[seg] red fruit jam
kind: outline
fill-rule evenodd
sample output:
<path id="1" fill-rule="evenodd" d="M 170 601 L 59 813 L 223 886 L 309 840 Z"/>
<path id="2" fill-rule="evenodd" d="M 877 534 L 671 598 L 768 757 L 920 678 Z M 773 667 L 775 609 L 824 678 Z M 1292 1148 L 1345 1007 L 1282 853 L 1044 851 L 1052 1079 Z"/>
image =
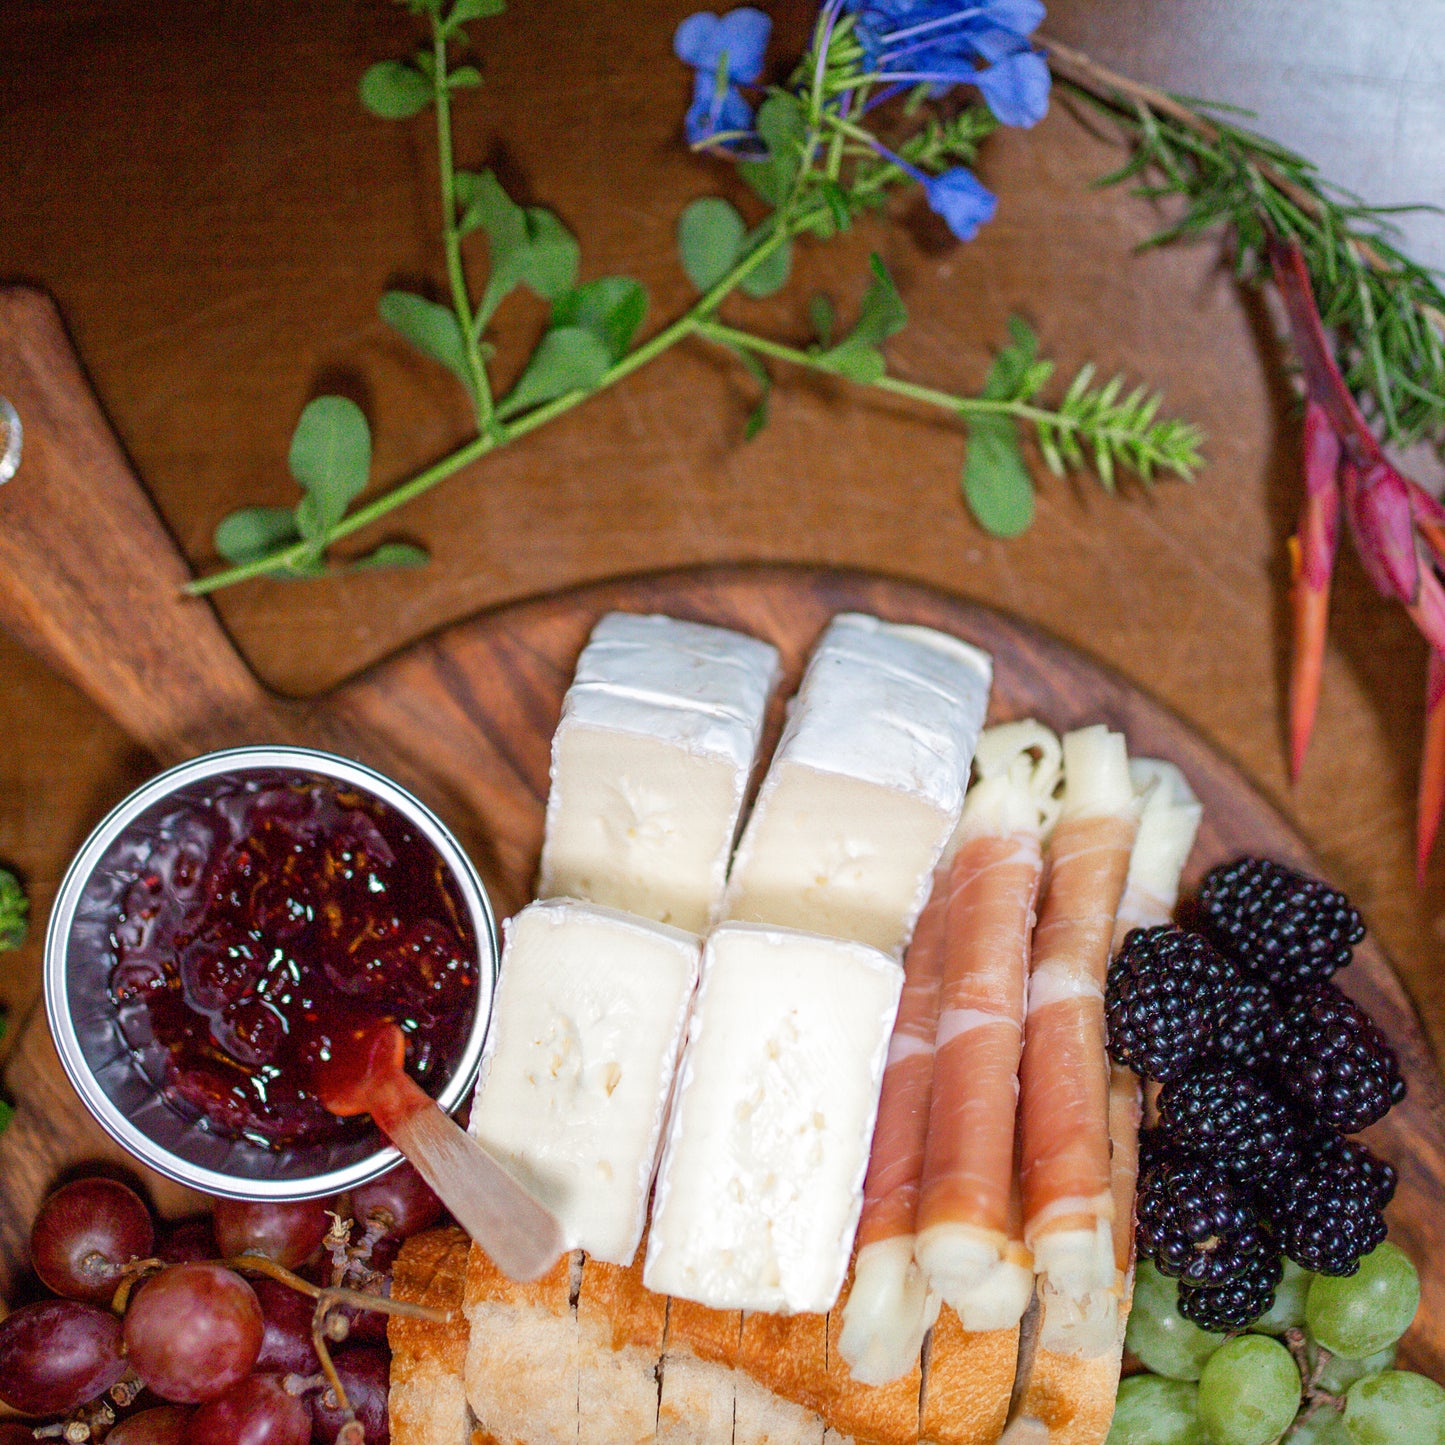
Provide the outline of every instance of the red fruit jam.
<path id="1" fill-rule="evenodd" d="M 346 1139 L 364 1130 L 365 1122 L 339 1120 L 323 1107 L 311 1087 L 313 1071 L 379 1018 L 394 1021 L 406 1036 L 407 1070 L 424 1088 L 439 1089 L 472 1024 L 478 975 L 476 933 L 455 883 L 432 843 L 395 809 L 339 780 L 266 770 L 223 778 L 205 803 L 186 803 L 157 822 L 153 843 L 126 889 L 111 935 L 110 991 L 127 1041 L 169 1103 L 217 1132 L 273 1147 Z"/>

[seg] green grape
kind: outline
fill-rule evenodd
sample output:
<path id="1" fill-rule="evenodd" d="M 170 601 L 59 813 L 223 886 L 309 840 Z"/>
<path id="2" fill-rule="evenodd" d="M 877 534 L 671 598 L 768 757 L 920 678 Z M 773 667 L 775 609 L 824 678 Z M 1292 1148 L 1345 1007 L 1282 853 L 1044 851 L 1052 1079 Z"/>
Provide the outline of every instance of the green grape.
<path id="1" fill-rule="evenodd" d="M 1346 1428 L 1354 1445 L 1441 1445 L 1445 1440 L 1445 1388 L 1424 1376 L 1410 1372 L 1391 1370 L 1357 1382 L 1348 1390 L 1344 1419 Z"/>
<path id="2" fill-rule="evenodd" d="M 1403 1252 L 1387 1241 L 1362 1258 L 1357 1274 L 1346 1277 L 1317 1276 L 1310 1284 L 1306 1304 L 1306 1324 L 1317 1341 L 1333 1353 L 1357 1360 L 1378 1352 L 1395 1342 L 1411 1324 L 1419 1303 L 1419 1278 L 1414 1266 Z"/>
<path id="3" fill-rule="evenodd" d="M 1304 1320 L 1305 1300 L 1313 1274 L 1291 1260 L 1285 1259 L 1282 1281 L 1276 1290 L 1272 1306 L 1248 1328 L 1253 1332 L 1279 1336 L 1289 1328 L 1301 1326 Z"/>
<path id="4" fill-rule="evenodd" d="M 1199 1417 L 1213 1445 L 1263 1445 L 1276 1439 L 1291 1424 L 1299 1408 L 1302 1388 L 1299 1370 L 1287 1349 L 1275 1339 L 1259 1335 L 1244 1335 L 1229 1339 L 1205 1364 L 1198 1387 Z"/>
<path id="5" fill-rule="evenodd" d="M 1324 1365 L 1317 1379 L 1317 1386 L 1329 1394 L 1342 1395 L 1358 1380 L 1392 1369 L 1396 1358 L 1396 1349 L 1392 1345 L 1361 1360 L 1354 1360 L 1332 1354 Z"/>
<path id="6" fill-rule="evenodd" d="M 1105 1445 L 1208 1445 L 1197 1411 L 1197 1386 L 1192 1383 L 1148 1374 L 1126 1377 L 1120 1384 L 1111 1427 Z"/>
<path id="7" fill-rule="evenodd" d="M 1296 1423 L 1284 1438 L 1284 1445 L 1355 1445 L 1345 1427 L 1342 1414 L 1336 1409 L 1327 1407 L 1318 1410 L 1311 1416 Z"/>
<path id="8" fill-rule="evenodd" d="M 1161 1274 L 1152 1262 L 1144 1261 L 1138 1266 L 1126 1336 L 1126 1347 L 1154 1374 L 1181 1381 L 1198 1381 L 1205 1363 L 1224 1341 L 1225 1335 L 1204 1330 L 1182 1316 L 1177 1310 L 1177 1282 Z"/>

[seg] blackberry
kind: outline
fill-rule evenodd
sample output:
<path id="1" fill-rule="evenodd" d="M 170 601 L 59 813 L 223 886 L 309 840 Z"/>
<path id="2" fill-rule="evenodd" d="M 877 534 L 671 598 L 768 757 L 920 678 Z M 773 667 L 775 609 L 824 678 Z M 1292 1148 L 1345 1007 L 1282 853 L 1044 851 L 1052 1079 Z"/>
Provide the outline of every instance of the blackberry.
<path id="1" fill-rule="evenodd" d="M 1276 1251 L 1255 1256 L 1243 1277 L 1229 1284 L 1218 1287 L 1203 1287 L 1181 1282 L 1178 1291 L 1178 1310 L 1183 1316 L 1204 1329 L 1225 1332 L 1245 1329 L 1266 1313 L 1273 1304 L 1275 1292 L 1282 1278 L 1282 1259 Z"/>
<path id="2" fill-rule="evenodd" d="M 1208 931 L 1217 945 L 1243 969 L 1280 988 L 1292 989 L 1322 982 L 1350 962 L 1352 947 L 1365 936 L 1362 918 L 1342 893 L 1271 860 L 1245 858 L 1212 869 L 1203 880 L 1199 900 Z"/>
<path id="3" fill-rule="evenodd" d="M 1320 984 L 1300 994 L 1285 1010 L 1277 1038 L 1276 1066 L 1279 1077 L 1306 1115 L 1320 1126 L 1344 1133 L 1355 1133 L 1382 1118 L 1392 1105 L 1403 1100 L 1406 1090 L 1393 1049 L 1367 1014 L 1331 984 Z"/>
<path id="4" fill-rule="evenodd" d="M 1253 1180 L 1276 1172 L 1298 1162 L 1306 1137 L 1291 1108 L 1267 1087 L 1230 1063 L 1209 1061 L 1198 1066 L 1164 1086 L 1159 1098 L 1160 1122 L 1184 1151 L 1211 1160 L 1217 1168 L 1239 1179 Z"/>
<path id="5" fill-rule="evenodd" d="M 1189 1067 L 1208 1040 L 1238 978 L 1238 972 L 1203 938 L 1169 925 L 1131 931 L 1110 966 L 1105 996 L 1110 1052 L 1115 1061 L 1154 1081 L 1167 1081 Z"/>
<path id="6" fill-rule="evenodd" d="M 1214 1051 L 1247 1072 L 1258 1073 L 1271 1065 L 1278 1050 L 1281 1015 L 1278 1003 L 1268 985 L 1249 979 L 1242 979 L 1230 999 L 1213 1040 Z"/>
<path id="7" fill-rule="evenodd" d="M 1156 1125 L 1140 1129 L 1138 1148 L 1138 1180 L 1142 1183 L 1149 1175 L 1152 1169 L 1171 1161 L 1178 1153 L 1176 1141 L 1161 1126 Z"/>
<path id="8" fill-rule="evenodd" d="M 1182 1157 L 1154 1166 L 1140 1187 L 1136 1202 L 1137 1223 L 1136 1238 L 1140 1254 L 1153 1259 L 1161 1272 L 1194 1285 L 1218 1288 L 1247 1280 L 1259 1257 L 1279 1254 L 1245 1190 L 1226 1173 L 1208 1162 Z"/>
<path id="9" fill-rule="evenodd" d="M 1361 1143 L 1330 1134 L 1318 1140 L 1300 1168 L 1275 1178 L 1262 1193 L 1261 1204 L 1271 1218 L 1285 1253 L 1300 1266 L 1321 1274 L 1347 1275 L 1355 1273 L 1360 1258 L 1384 1239 L 1387 1230 L 1382 1211 L 1396 1187 L 1396 1172 Z"/>

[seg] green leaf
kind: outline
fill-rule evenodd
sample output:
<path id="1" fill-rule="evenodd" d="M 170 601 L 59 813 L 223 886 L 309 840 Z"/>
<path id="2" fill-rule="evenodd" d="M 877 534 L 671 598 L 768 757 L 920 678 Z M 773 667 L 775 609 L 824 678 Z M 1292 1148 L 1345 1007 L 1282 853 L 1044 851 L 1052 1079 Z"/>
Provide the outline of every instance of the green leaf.
<path id="1" fill-rule="evenodd" d="M 590 332 L 602 342 L 606 349 L 610 363 L 619 360 L 626 352 L 646 313 L 647 297 L 644 288 L 632 278 L 618 276 L 599 278 L 575 288 L 557 300 L 552 311 L 551 324 L 552 328 L 580 328 Z"/>
<path id="2" fill-rule="evenodd" d="M 759 358 L 746 348 L 728 343 L 748 373 L 759 383 L 761 391 L 759 401 L 746 420 L 744 427 L 744 440 L 751 441 L 767 424 L 769 404 L 773 382 L 770 374 Z"/>
<path id="3" fill-rule="evenodd" d="M 397 331 L 425 355 L 445 366 L 459 378 L 470 395 L 473 389 L 463 334 L 455 313 L 449 308 L 412 293 L 401 291 L 387 291 L 380 300 L 377 307 L 381 319 Z"/>
<path id="4" fill-rule="evenodd" d="M 470 65 L 463 65 L 449 71 L 447 75 L 447 86 L 453 90 L 466 89 L 479 87 L 482 83 L 482 78 L 478 69 Z"/>
<path id="5" fill-rule="evenodd" d="M 1030 526 L 1034 512 L 1033 484 L 1022 458 L 1016 426 L 1010 417 L 982 416 L 968 421 L 968 446 L 962 481 L 964 495 L 976 519 L 992 535 L 1003 538 L 1017 537 Z"/>
<path id="6" fill-rule="evenodd" d="M 575 238 L 555 214 L 543 208 L 533 206 L 524 212 L 528 240 L 518 261 L 519 280 L 545 299 L 554 301 L 576 284 L 580 261 L 580 248 Z"/>
<path id="7" fill-rule="evenodd" d="M 417 70 L 403 61 L 389 60 L 372 65 L 363 73 L 359 88 L 361 102 L 366 109 L 378 117 L 390 119 L 405 119 L 417 115 L 432 100 L 432 88 L 428 80 Z"/>
<path id="8" fill-rule="evenodd" d="M 775 93 L 765 100 L 758 113 L 756 127 L 769 152 L 766 160 L 740 162 L 738 169 L 744 180 L 768 205 L 775 207 L 781 206 L 791 193 L 801 162 L 801 146 L 806 137 L 806 124 L 800 101 L 789 93 Z"/>
<path id="9" fill-rule="evenodd" d="M 551 301 L 575 284 L 580 258 L 577 242 L 558 217 L 543 207 L 521 208 L 510 198 L 492 172 L 459 173 L 457 195 L 463 210 L 457 227 L 462 235 L 480 226 L 488 232 L 491 270 L 475 319 L 478 335 L 505 296 L 518 285 L 524 284 Z"/>
<path id="10" fill-rule="evenodd" d="M 573 391 L 589 390 L 596 386 L 611 364 L 612 357 L 607 345 L 594 331 L 581 326 L 555 327 L 545 333 L 513 390 L 497 408 L 498 418 L 504 418 Z"/>
<path id="11" fill-rule="evenodd" d="M 819 343 L 826 349 L 831 343 L 835 319 L 834 309 L 830 300 L 825 294 L 817 293 L 808 302 L 808 316 Z"/>
<path id="12" fill-rule="evenodd" d="M 0 1096 L 0 1134 L 8 1127 L 14 1116 L 14 1106 L 6 1099 Z"/>
<path id="13" fill-rule="evenodd" d="M 504 0 L 456 0 L 443 26 L 443 32 L 449 39 L 463 25 L 477 19 L 489 18 L 502 14 L 505 8 Z"/>
<path id="14" fill-rule="evenodd" d="M 427 564 L 429 556 L 424 548 L 409 543 L 387 542 L 379 545 L 372 551 L 349 561 L 348 570 L 366 570 L 390 568 L 418 568 Z"/>
<path id="15" fill-rule="evenodd" d="M 371 462 L 371 437 L 366 419 L 357 404 L 342 396 L 321 396 L 309 403 L 302 413 L 292 439 L 288 460 L 292 474 L 307 494 L 296 509 L 296 524 L 303 538 L 314 541 L 325 537 L 341 518 L 350 502 L 366 488 Z"/>
<path id="16" fill-rule="evenodd" d="M 232 564 L 248 563 L 270 555 L 301 540 L 293 508 L 253 506 L 234 511 L 222 519 L 215 529 L 213 541 L 218 553 Z"/>
<path id="17" fill-rule="evenodd" d="M 858 322 L 849 339 L 877 345 L 902 329 L 907 322 L 907 312 L 890 274 L 876 253 L 870 256 L 871 279 L 862 299 Z"/>
<path id="18" fill-rule="evenodd" d="M 721 197 L 703 197 L 692 202 L 683 212 L 678 222 L 677 239 L 681 263 L 690 281 L 699 292 L 706 292 L 719 282 L 736 263 L 742 253 L 746 235 L 746 225 L 735 207 Z"/>
<path id="19" fill-rule="evenodd" d="M 790 272 L 791 260 L 791 241 L 786 240 L 741 280 L 740 287 L 748 296 L 760 298 L 772 295 L 786 283 Z M 760 241 L 771 233 L 771 225 L 765 222 L 754 235 Z"/>
<path id="20" fill-rule="evenodd" d="M 871 385 L 880 379 L 886 372 L 886 363 L 881 351 L 871 345 L 856 343 L 850 339 L 819 357 L 836 373 L 859 384 Z"/>
<path id="21" fill-rule="evenodd" d="M 28 900 L 19 879 L 9 870 L 0 869 L 0 949 L 14 949 L 20 947 L 26 937 L 27 927 Z M 0 1039 L 4 1032 L 4 1014 L 0 1012 Z"/>

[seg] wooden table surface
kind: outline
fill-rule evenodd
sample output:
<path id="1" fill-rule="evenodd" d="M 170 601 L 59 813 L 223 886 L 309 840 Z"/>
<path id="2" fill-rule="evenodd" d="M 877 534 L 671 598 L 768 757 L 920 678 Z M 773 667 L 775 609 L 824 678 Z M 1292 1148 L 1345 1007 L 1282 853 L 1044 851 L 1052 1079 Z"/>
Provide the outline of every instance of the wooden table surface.
<path id="1" fill-rule="evenodd" d="M 1280 740 L 1287 539 L 1297 504 L 1298 429 L 1267 305 L 1235 286 L 1215 244 L 1132 256 L 1158 219 L 1143 202 L 1087 186 L 1119 156 L 1059 103 L 1036 130 L 990 141 L 980 171 L 1002 196 L 997 220 L 962 247 L 914 203 L 830 246 L 803 246 L 789 289 L 736 311 L 785 339 L 804 337 L 803 299 L 818 288 L 855 299 L 870 249 L 892 268 L 915 319 L 889 347 L 898 372 L 919 380 L 976 389 L 1010 312 L 1028 315 L 1065 372 L 1087 359 L 1165 389 L 1169 409 L 1206 427 L 1208 464 L 1196 483 L 1107 497 L 1090 482 L 1042 481 L 1037 523 L 1021 540 L 993 541 L 972 524 L 957 496 L 962 439 L 947 425 L 835 383 L 783 372 L 765 433 L 749 444 L 740 433 L 752 389 L 737 367 L 700 346 L 684 346 L 515 447 L 443 485 L 376 533 L 422 539 L 435 558 L 425 571 L 299 584 L 253 583 L 218 595 L 223 620 L 264 680 L 298 694 L 326 685 L 435 626 L 489 605 L 632 570 L 716 560 L 787 559 L 865 566 L 921 580 L 1026 617 L 1116 667 L 1187 717 L 1295 820 L 1396 960 L 1437 1048 L 1445 1044 L 1445 854 L 1417 891 L 1410 852 L 1425 651 L 1401 610 L 1376 598 L 1351 555 L 1340 566 L 1319 730 L 1300 786 L 1288 785 Z M 120 437 L 194 567 L 213 566 L 212 527 L 239 503 L 291 500 L 285 453 L 297 413 L 318 389 L 342 389 L 362 400 L 374 424 L 376 479 L 399 479 L 471 434 L 461 390 L 382 327 L 374 303 L 386 285 L 441 280 L 429 122 L 384 123 L 359 110 L 354 82 L 365 65 L 408 48 L 413 22 L 383 0 L 260 0 L 152 6 L 136 0 L 11 0 L 0 9 L 0 277 L 42 283 L 58 300 Z M 670 55 L 671 32 L 690 0 L 514 0 L 508 15 L 483 27 L 488 82 L 457 108 L 460 160 L 493 165 L 522 197 L 554 207 L 582 238 L 584 277 L 626 270 L 646 284 L 653 327 L 689 302 L 672 239 L 677 213 L 693 195 L 740 192 L 733 176 L 679 144 L 689 77 Z M 1275 133 L 1313 148 L 1330 171 L 1387 201 L 1445 196 L 1445 35 L 1426 6 L 1338 0 L 1326 23 L 1303 25 L 1289 0 L 1134 0 L 1106 7 L 1058 1 L 1049 25 L 1058 36 L 1178 89 L 1251 102 Z M 102 811 L 144 777 L 149 765 L 83 697 L 0 637 L 0 859 L 25 874 L 41 924 L 65 862 Z M 40 927 L 20 952 L 0 955 L 0 996 L 18 1018 L 37 997 Z M 497 372 L 509 376 L 542 322 L 540 306 L 518 299 L 499 317 Z M 775 56 L 801 43 L 810 8 L 780 3 Z M 1438 225 L 1412 221 L 1418 251 L 1445 257 Z"/>

